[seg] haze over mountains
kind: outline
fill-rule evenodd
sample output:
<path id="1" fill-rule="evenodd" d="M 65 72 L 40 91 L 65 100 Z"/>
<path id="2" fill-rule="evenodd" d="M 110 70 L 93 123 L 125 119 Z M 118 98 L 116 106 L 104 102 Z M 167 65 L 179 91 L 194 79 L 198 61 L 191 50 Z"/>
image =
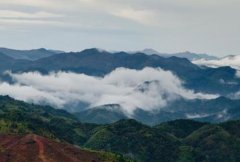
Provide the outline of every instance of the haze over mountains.
<path id="1" fill-rule="evenodd" d="M 224 121 L 231 119 L 238 119 L 238 103 L 240 84 L 240 79 L 238 76 L 238 71 L 232 67 L 221 66 L 217 67 L 199 66 L 193 63 L 198 60 L 196 59 L 209 61 L 220 60 L 212 56 L 195 54 L 188 52 L 169 55 L 151 54 L 149 50 L 135 53 L 119 52 L 112 53 L 105 51 L 92 48 L 84 50 L 80 52 L 74 52 L 66 53 L 59 51 L 47 50 L 43 49 L 22 51 L 6 49 L 2 49 L 0 69 L 1 75 L 0 91 L 2 95 L 7 95 L 27 102 L 53 106 L 57 108 L 65 109 L 78 115 L 83 121 L 90 122 L 85 115 L 91 116 L 96 121 L 100 123 L 107 123 L 115 121 L 122 118 L 134 118 L 147 124 L 151 125 L 165 121 L 184 118 L 215 122 Z M 104 118 L 105 114 L 111 114 L 109 119 Z M 117 105 L 113 108 L 108 109 L 109 105 Z"/>
<path id="2" fill-rule="evenodd" d="M 43 48 L 30 50 L 17 50 L 5 48 L 0 48 L 0 53 L 4 54 L 15 59 L 20 59 L 33 60 L 37 60 L 42 58 L 51 56 L 59 53 L 63 53 L 63 51 L 53 50 L 48 50 Z"/>
<path id="3" fill-rule="evenodd" d="M 207 54 L 198 54 L 187 51 L 185 52 L 181 52 L 173 54 L 167 54 L 161 53 L 153 49 L 145 49 L 141 51 L 138 52 L 144 53 L 150 55 L 156 54 L 157 55 L 164 57 L 172 57 L 174 56 L 182 58 L 186 58 L 190 60 L 191 61 L 200 59 L 209 60 L 214 60 L 218 58 L 216 56 L 212 56 Z"/>

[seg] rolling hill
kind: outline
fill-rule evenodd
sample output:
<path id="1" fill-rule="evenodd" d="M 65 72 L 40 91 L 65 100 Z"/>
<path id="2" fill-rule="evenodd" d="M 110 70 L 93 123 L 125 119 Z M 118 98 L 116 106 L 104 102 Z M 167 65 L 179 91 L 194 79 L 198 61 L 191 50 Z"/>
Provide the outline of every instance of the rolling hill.
<path id="1" fill-rule="evenodd" d="M 59 110 L 49 107 L 39 106 L 17 101 L 6 96 L 0 98 L 0 126 L 1 140 L 0 145 L 1 147 L 0 158 L 4 160 L 10 156 L 14 159 L 29 159 L 37 160 L 40 158 L 54 158 L 69 159 L 70 157 L 78 159 L 84 158 L 89 159 L 102 158 L 109 159 L 105 161 L 118 161 L 132 161 L 125 158 L 132 158 L 140 162 L 167 162 L 174 161 L 184 162 L 188 161 L 197 162 L 207 161 L 211 162 L 220 160 L 224 162 L 235 161 L 239 161 L 240 145 L 240 135 L 239 131 L 240 125 L 240 121 L 233 121 L 217 124 L 202 123 L 190 120 L 177 120 L 163 123 L 151 127 L 131 119 L 127 120 L 121 120 L 114 123 L 101 125 L 82 123 L 72 115 L 63 110 Z M 68 143 L 80 146 L 83 148 L 91 149 L 97 151 L 80 150 L 68 144 L 61 144 L 58 142 Z M 47 152 L 39 151 L 39 145 L 48 150 Z M 72 155 L 75 153 L 80 153 L 77 155 Z M 84 156 L 79 156 L 82 152 Z M 58 157 L 53 157 L 53 155 L 58 155 Z M 114 154 L 110 153 L 106 153 L 107 152 L 114 152 Z M 103 153 L 98 151 L 107 151 Z M 29 152 L 34 154 L 27 154 Z"/>

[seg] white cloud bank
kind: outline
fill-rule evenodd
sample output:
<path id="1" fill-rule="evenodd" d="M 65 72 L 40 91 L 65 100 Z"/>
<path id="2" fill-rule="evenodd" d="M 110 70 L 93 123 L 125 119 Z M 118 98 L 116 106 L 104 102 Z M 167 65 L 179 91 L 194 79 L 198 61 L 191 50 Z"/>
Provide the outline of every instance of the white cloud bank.
<path id="1" fill-rule="evenodd" d="M 192 63 L 199 65 L 202 65 L 210 67 L 214 67 L 214 68 L 218 67 L 229 66 L 237 70 L 236 76 L 239 77 L 240 77 L 240 55 L 231 55 L 233 56 L 228 56 L 220 59 L 212 60 L 201 59 L 192 61 Z"/>
<path id="2" fill-rule="evenodd" d="M 0 83 L 0 95 L 7 95 L 20 100 L 36 103 L 42 103 L 42 102 L 61 108 L 70 103 L 83 102 L 89 104 L 90 107 L 98 106 L 106 104 L 120 104 L 126 113 L 131 114 L 136 108 L 140 108 L 151 111 L 152 110 L 162 108 L 170 102 L 173 101 L 181 96 L 186 99 L 194 99 L 198 98 L 203 99 L 210 99 L 218 97 L 217 95 L 213 95 L 200 93 L 195 93 L 194 91 L 185 89 L 182 84 L 182 81 L 170 72 L 159 69 L 147 68 L 138 71 L 123 68 L 119 68 L 102 78 L 89 76 L 82 74 L 70 73 L 64 72 L 52 73 L 48 75 L 42 75 L 37 72 L 32 72 L 17 74 L 9 73 L 15 82 L 15 84 L 4 83 Z"/>
<path id="3" fill-rule="evenodd" d="M 199 65 L 203 65 L 211 67 L 217 67 L 226 66 L 230 66 L 236 69 L 240 69 L 240 55 L 235 55 L 237 56 L 232 55 L 234 56 L 228 56 L 220 59 L 212 60 L 201 59 L 192 61 L 194 63 Z"/>

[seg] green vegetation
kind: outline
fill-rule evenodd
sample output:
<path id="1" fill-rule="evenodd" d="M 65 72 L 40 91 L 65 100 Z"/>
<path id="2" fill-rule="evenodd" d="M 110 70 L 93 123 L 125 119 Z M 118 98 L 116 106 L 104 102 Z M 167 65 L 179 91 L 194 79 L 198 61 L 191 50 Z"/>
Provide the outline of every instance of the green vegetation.
<path id="1" fill-rule="evenodd" d="M 178 162 L 194 162 L 194 157 L 193 148 L 190 146 L 180 146 L 179 149 L 180 153 L 179 151 L 179 157 Z"/>
<path id="2" fill-rule="evenodd" d="M 122 155 L 108 152 L 104 151 L 98 151 L 86 150 L 92 152 L 93 152 L 98 154 L 100 159 L 105 162 L 136 162 L 136 161 L 129 158 L 127 158 Z"/>
<path id="3" fill-rule="evenodd" d="M 137 122 L 134 120 L 122 120 L 110 125 L 108 125 L 99 130 L 94 133 L 84 146 L 90 148 L 98 150 L 102 149 L 107 151 L 120 153 L 126 156 L 130 157 L 135 158 L 142 161 L 174 161 L 177 157 L 178 146 L 179 142 L 176 139 L 169 135 L 164 133 L 160 133 L 149 127 Z"/>
<path id="4" fill-rule="evenodd" d="M 85 124 L 80 128 L 81 123 L 79 123 L 77 119 L 70 114 L 62 110 L 57 110 L 52 108 L 48 106 L 38 106 L 14 100 L 8 97 L 0 97 L 0 134 L 20 134 L 35 133 L 49 138 L 67 141 L 71 143 L 75 143 L 79 145 L 85 140 L 88 130 L 94 129 L 95 125 L 91 124 Z"/>
<path id="5" fill-rule="evenodd" d="M 132 162 L 131 158 L 141 162 L 219 162 L 236 162 L 240 161 L 240 121 L 230 121 L 225 123 L 217 124 L 202 123 L 190 120 L 177 120 L 160 124 L 153 127 L 147 126 L 134 120 L 121 120 L 112 124 L 101 125 L 81 123 L 72 115 L 62 110 L 54 109 L 48 106 L 38 106 L 17 101 L 9 97 L 0 97 L 0 134 L 24 134 L 33 133 L 63 142 L 67 142 L 81 147 L 86 149 L 95 150 L 103 161 L 110 162 Z"/>
<path id="6" fill-rule="evenodd" d="M 184 138 L 194 131 L 198 129 L 207 124 L 208 123 L 203 123 L 195 121 L 189 120 L 174 120 L 176 121 L 172 121 L 160 124 L 160 125 L 155 126 L 156 129 L 161 132 L 166 132 L 171 134 L 178 138 Z"/>

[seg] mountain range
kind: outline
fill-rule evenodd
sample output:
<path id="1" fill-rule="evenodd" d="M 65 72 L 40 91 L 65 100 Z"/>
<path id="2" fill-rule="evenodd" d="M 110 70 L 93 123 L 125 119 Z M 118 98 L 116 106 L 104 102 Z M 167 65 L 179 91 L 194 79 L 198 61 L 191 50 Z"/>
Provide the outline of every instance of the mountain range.
<path id="1" fill-rule="evenodd" d="M 108 110 L 109 105 L 103 105 L 94 108 L 90 108 L 84 104 L 67 105 L 66 110 L 72 109 L 75 114 L 81 121 L 95 123 L 110 123 L 122 119 L 134 118 L 146 124 L 153 125 L 162 122 L 177 119 L 193 119 L 201 121 L 214 122 L 222 122 L 231 119 L 239 119 L 238 111 L 239 105 L 239 100 L 228 98 L 239 91 L 240 85 L 240 78 L 236 77 L 237 70 L 230 67 L 220 67 L 216 68 L 208 67 L 201 67 L 184 58 L 174 57 L 163 57 L 155 54 L 149 55 L 142 53 L 138 53 L 132 54 L 124 52 L 110 53 L 104 50 L 100 50 L 93 48 L 95 49 L 87 49 L 80 52 L 61 53 L 50 51 L 43 49 L 26 51 L 26 55 L 30 56 L 29 52 L 36 51 L 46 53 L 51 53 L 50 56 L 34 60 L 28 59 L 17 59 L 10 56 L 12 52 L 3 54 L 0 55 L 1 66 L 0 64 L 1 79 L 10 83 L 14 83 L 14 80 L 5 74 L 4 72 L 8 70 L 17 73 L 36 71 L 38 71 L 44 74 L 48 74 L 53 71 L 64 71 L 78 73 L 83 73 L 89 76 L 103 77 L 117 68 L 122 67 L 132 69 L 140 70 L 146 67 L 159 68 L 170 71 L 184 81 L 184 87 L 202 93 L 217 94 L 220 96 L 224 96 L 216 99 L 210 99 L 206 100 L 201 99 L 187 100 L 182 98 L 170 103 L 164 107 L 154 112 L 143 110 L 147 107 L 141 107 L 130 116 L 121 111 L 120 105 L 116 105 L 114 109 Z M 16 55 L 22 55 L 20 52 Z M 33 55 L 40 55 L 36 53 Z M 47 56 L 43 54 L 41 56 Z"/>
<path id="2" fill-rule="evenodd" d="M 65 53 L 54 55 L 33 61 L 27 60 L 17 60 L 3 54 L 0 55 L 0 61 L 4 63 L 0 65 L 0 72 L 2 73 L 8 70 L 15 72 L 19 72 L 38 71 L 42 73 L 46 74 L 53 71 L 69 71 L 77 73 L 82 73 L 93 76 L 103 76 L 109 73 L 115 69 L 121 67 L 140 70 L 146 67 L 160 68 L 171 71 L 184 81 L 187 88 L 193 89 L 197 92 L 216 93 L 222 95 L 227 95 L 235 92 L 239 89 L 240 85 L 238 83 L 239 81 L 240 79 L 236 77 L 236 70 L 230 67 L 223 67 L 215 68 L 205 67 L 203 68 L 190 62 L 189 60 L 185 58 L 171 57 L 167 58 L 156 55 L 147 55 L 143 53 L 129 54 L 124 52 L 114 53 L 114 54 L 104 51 L 100 51 L 97 49 L 88 49 L 81 52 L 73 53 Z M 229 83 L 237 83 L 237 84 L 227 84 Z"/>
<path id="3" fill-rule="evenodd" d="M 62 53 L 66 53 L 66 52 L 59 50 L 51 50 L 43 48 L 28 50 L 21 50 L 5 48 L 1 47 L 0 49 L 0 53 L 2 53 L 15 59 L 16 59 L 37 60 L 43 58 L 48 57 L 53 55 Z M 182 52 L 171 54 L 167 54 L 161 53 L 153 49 L 148 48 L 141 51 L 135 51 L 125 52 L 128 53 L 132 54 L 139 53 L 143 53 L 149 55 L 153 55 L 155 54 L 164 57 L 173 57 L 173 56 L 181 58 L 186 58 L 190 60 L 190 61 L 202 59 L 209 60 L 216 60 L 217 58 L 218 57 L 206 54 L 198 54 L 187 51 L 186 52 Z M 98 51 L 103 51 L 107 52 L 108 51 L 104 50 L 98 49 Z M 110 53 L 118 53 L 116 52 L 108 52 Z"/>

